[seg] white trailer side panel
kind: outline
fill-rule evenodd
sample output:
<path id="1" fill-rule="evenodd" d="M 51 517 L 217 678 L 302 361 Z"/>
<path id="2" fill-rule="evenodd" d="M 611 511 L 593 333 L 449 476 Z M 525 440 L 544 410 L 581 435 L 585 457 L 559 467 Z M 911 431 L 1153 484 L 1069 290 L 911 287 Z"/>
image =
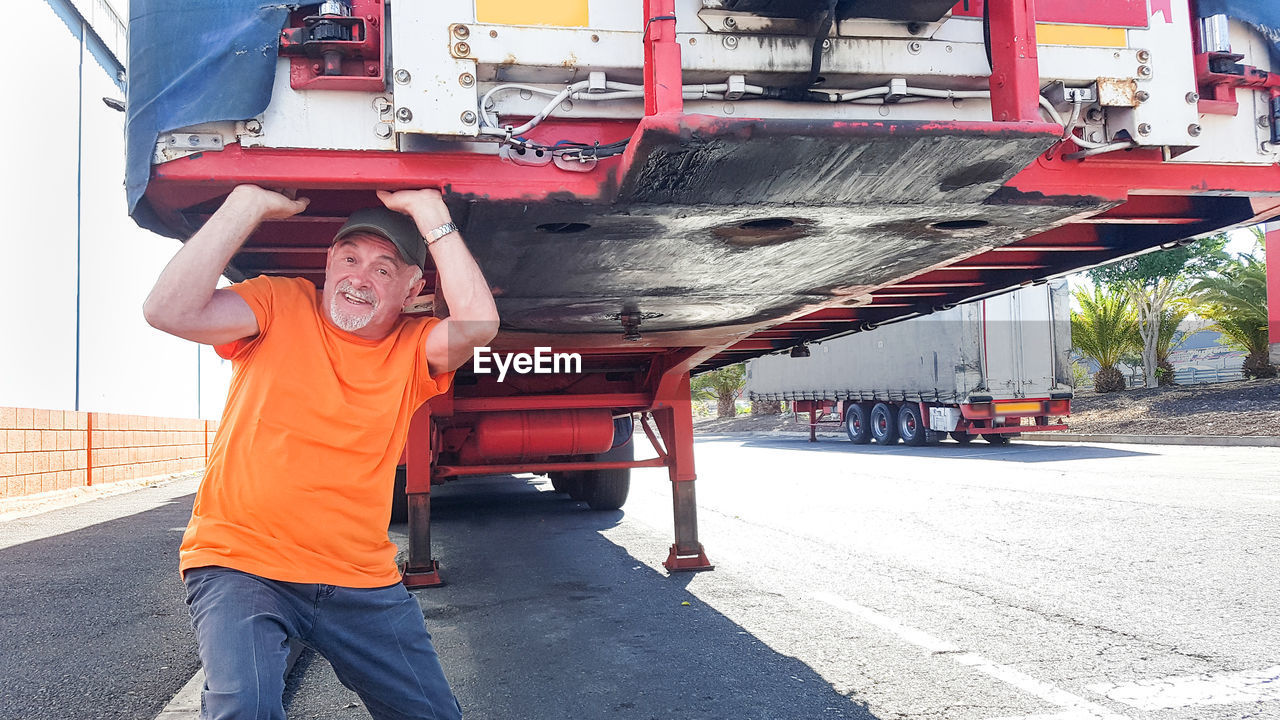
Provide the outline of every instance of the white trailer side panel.
<path id="1" fill-rule="evenodd" d="M 1070 389 L 1066 282 L 1055 281 L 919 318 L 810 346 L 810 358 L 792 358 L 786 355 L 765 356 L 748 362 L 747 393 L 755 399 L 838 399 L 962 403 L 972 394 L 991 395 L 994 399 L 1045 396 Z"/>

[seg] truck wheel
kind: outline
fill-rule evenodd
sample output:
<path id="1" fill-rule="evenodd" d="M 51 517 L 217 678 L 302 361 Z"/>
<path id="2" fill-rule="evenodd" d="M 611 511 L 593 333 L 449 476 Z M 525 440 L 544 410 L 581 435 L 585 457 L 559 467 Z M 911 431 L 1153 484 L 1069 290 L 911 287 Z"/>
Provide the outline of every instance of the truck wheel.
<path id="1" fill-rule="evenodd" d="M 898 420 L 897 427 L 902 441 L 911 446 L 923 446 L 926 442 L 927 431 L 922 422 L 918 406 L 909 403 L 901 406 L 898 411 Z"/>
<path id="2" fill-rule="evenodd" d="M 631 470 L 627 468 L 617 469 L 593 470 L 582 473 L 581 487 L 584 500 L 592 510 L 603 511 L 612 511 L 620 509 L 625 503 L 629 493 L 630 477 Z M 631 441 L 594 457 L 598 461 L 634 460 L 634 446 Z"/>
<path id="3" fill-rule="evenodd" d="M 989 444 L 998 446 L 1009 445 L 1011 438 L 1006 434 L 997 434 L 994 433 L 990 434 L 986 434 L 982 435 L 983 439 Z"/>
<path id="4" fill-rule="evenodd" d="M 867 404 L 858 403 L 849 405 L 845 417 L 845 427 L 849 440 L 855 444 L 867 444 L 871 441 L 869 412 Z"/>
<path id="5" fill-rule="evenodd" d="M 582 501 L 586 500 L 588 479 L 590 475 L 590 471 L 578 471 L 576 472 L 564 472 L 565 476 L 563 482 L 566 487 L 566 492 L 573 501 Z"/>
<path id="6" fill-rule="evenodd" d="M 876 403 L 872 409 L 870 419 L 872 437 L 879 445 L 889 445 L 896 444 L 899 439 L 897 423 L 897 414 L 893 406 L 883 403 Z"/>
<path id="7" fill-rule="evenodd" d="M 408 519 L 406 487 L 407 479 L 407 469 L 402 466 L 396 469 L 393 487 L 393 493 L 390 520 L 391 524 L 406 523 Z"/>
<path id="8" fill-rule="evenodd" d="M 969 444 L 973 439 L 974 436 L 964 431 L 952 431 L 948 433 L 953 440 L 960 444 L 965 445 Z"/>
<path id="9" fill-rule="evenodd" d="M 569 473 L 561 471 L 557 471 L 548 473 L 548 478 L 552 485 L 554 492 L 562 494 L 570 494 L 571 484 L 569 480 Z"/>

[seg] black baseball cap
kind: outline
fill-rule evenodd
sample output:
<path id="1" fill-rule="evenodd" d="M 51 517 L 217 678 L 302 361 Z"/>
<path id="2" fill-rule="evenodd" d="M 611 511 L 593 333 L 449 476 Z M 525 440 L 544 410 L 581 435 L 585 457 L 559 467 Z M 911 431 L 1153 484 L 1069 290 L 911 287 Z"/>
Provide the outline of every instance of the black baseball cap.
<path id="1" fill-rule="evenodd" d="M 427 246 L 414 221 L 406 215 L 384 208 L 372 207 L 360 209 L 352 213 L 334 237 L 334 243 L 348 235 L 360 232 L 369 233 L 386 238 L 398 249 L 402 258 L 407 264 L 424 268 L 427 255 Z"/>

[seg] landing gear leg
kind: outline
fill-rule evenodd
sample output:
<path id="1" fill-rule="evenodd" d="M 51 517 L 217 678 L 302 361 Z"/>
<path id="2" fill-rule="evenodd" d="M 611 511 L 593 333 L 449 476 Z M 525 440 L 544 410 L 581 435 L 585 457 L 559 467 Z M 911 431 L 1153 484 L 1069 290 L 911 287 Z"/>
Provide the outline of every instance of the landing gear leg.
<path id="1" fill-rule="evenodd" d="M 672 393 L 659 392 L 660 400 L 653 414 L 668 454 L 669 462 L 668 466 L 673 490 L 675 541 L 664 564 L 669 572 L 701 571 L 714 569 L 698 539 L 695 485 L 696 476 L 693 458 L 693 431 L 689 373 L 685 372 L 673 385 Z"/>
<path id="2" fill-rule="evenodd" d="M 409 535 L 408 560 L 402 568 L 402 582 L 407 588 L 414 589 L 440 586 L 444 584 L 440 576 L 438 563 L 431 557 L 430 529 L 431 449 L 431 415 L 429 405 L 424 403 L 416 412 L 411 421 L 407 441 L 406 488 L 408 500 L 408 527 Z"/>

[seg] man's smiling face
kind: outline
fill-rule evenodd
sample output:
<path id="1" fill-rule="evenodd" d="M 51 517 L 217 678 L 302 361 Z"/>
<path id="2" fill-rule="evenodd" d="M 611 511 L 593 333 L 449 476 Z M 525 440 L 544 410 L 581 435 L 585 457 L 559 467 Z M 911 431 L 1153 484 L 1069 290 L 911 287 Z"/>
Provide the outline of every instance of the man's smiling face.
<path id="1" fill-rule="evenodd" d="M 368 339 L 377 339 L 388 335 L 408 301 L 417 296 L 423 286 L 421 270 L 404 262 L 395 246 L 387 239 L 371 233 L 355 232 L 337 241 L 328 251 L 325 282 L 320 302 L 330 321 L 340 329 Z"/>

